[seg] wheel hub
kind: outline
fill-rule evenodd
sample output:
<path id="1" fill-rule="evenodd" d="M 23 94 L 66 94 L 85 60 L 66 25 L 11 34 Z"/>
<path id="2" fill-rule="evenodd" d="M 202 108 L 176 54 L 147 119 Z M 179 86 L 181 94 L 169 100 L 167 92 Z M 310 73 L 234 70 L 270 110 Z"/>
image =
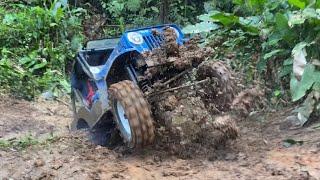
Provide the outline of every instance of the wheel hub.
<path id="1" fill-rule="evenodd" d="M 118 101 L 116 101 L 116 107 L 118 119 L 119 129 L 120 130 L 122 135 L 123 135 L 123 138 L 130 142 L 132 137 L 131 133 L 131 129 L 129 121 L 126 116 L 125 113 L 124 108 L 120 102 Z"/>

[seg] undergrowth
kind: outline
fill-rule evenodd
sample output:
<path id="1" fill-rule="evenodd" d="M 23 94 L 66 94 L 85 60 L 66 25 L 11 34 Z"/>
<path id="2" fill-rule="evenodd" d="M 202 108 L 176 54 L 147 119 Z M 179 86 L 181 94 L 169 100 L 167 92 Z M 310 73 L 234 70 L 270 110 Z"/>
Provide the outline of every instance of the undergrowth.
<path id="1" fill-rule="evenodd" d="M 314 0 L 233 0 L 222 2 L 214 0 L 209 5 L 207 13 L 198 17 L 199 23 L 187 26 L 184 30 L 187 33 L 200 33 L 205 37 L 207 45 L 215 47 L 217 51 L 216 58 L 226 58 L 235 69 L 243 73 L 248 81 L 258 80 L 264 83 L 267 88 L 270 89 L 269 95 L 273 100 L 284 102 L 291 101 L 295 103 L 299 103 L 303 102 L 301 107 L 296 110 L 298 117 L 302 125 L 306 123 L 310 116 L 319 112 L 320 108 L 320 60 L 320 1 Z"/>
<path id="2" fill-rule="evenodd" d="M 83 9 L 70 9 L 68 4 L 64 4 L 59 1 L 52 2 L 49 7 L 33 6 L 21 4 L 9 4 L 5 7 L 0 7 L 0 43 L 0 83 L 1 89 L 17 97 L 21 97 L 31 99 L 40 93 L 44 91 L 50 90 L 56 95 L 69 91 L 69 84 L 67 80 L 67 76 L 72 60 L 82 41 L 81 22 L 80 18 L 84 11 Z"/>
<path id="3" fill-rule="evenodd" d="M 24 137 L 7 140 L 0 140 L 0 150 L 10 150 L 8 149 L 18 150 L 20 151 L 28 148 L 33 146 L 42 145 L 48 145 L 58 140 L 60 138 L 52 135 L 52 134 L 48 137 L 42 140 L 39 139 L 29 134 L 29 135 L 24 136 Z"/>

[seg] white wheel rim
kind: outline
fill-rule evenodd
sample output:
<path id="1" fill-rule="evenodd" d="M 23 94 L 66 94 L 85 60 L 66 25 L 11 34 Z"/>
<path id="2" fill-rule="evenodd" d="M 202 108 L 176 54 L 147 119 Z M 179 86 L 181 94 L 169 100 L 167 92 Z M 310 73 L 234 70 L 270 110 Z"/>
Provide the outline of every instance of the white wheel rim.
<path id="1" fill-rule="evenodd" d="M 116 103 L 116 107 L 117 111 L 119 127 L 122 134 L 126 140 L 130 142 L 131 140 L 131 129 L 129 121 L 126 117 L 124 109 L 122 105 L 118 100 Z"/>

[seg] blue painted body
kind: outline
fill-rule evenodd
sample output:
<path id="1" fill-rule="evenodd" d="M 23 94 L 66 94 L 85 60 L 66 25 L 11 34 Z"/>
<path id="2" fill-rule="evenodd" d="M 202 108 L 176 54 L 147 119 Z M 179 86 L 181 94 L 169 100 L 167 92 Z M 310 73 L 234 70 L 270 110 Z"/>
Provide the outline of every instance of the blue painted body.
<path id="1" fill-rule="evenodd" d="M 125 61 L 121 58 L 123 54 L 132 53 L 142 54 L 144 53 L 160 47 L 162 42 L 164 41 L 164 37 L 154 36 L 152 31 L 156 29 L 159 32 L 163 32 L 163 28 L 169 26 L 175 29 L 177 36 L 177 43 L 181 45 L 184 41 L 184 36 L 180 28 L 175 25 L 164 25 L 160 26 L 156 26 L 126 31 L 120 38 L 118 44 L 112 49 L 108 49 L 112 52 L 102 61 L 105 62 L 96 66 L 90 66 L 86 58 L 87 53 L 93 54 L 106 50 L 105 46 L 88 49 L 83 49 L 78 53 L 76 61 L 80 66 L 75 66 L 71 78 L 73 106 L 74 106 L 74 116 L 75 120 L 72 125 L 72 129 L 77 129 L 77 126 L 79 119 L 85 120 L 91 128 L 95 125 L 106 112 L 110 110 L 107 90 L 108 86 L 106 80 L 113 64 L 118 61 Z M 136 44 L 129 40 L 128 35 L 133 32 L 140 34 L 144 41 L 140 44 Z M 81 68 L 88 78 L 84 80 L 80 78 L 78 74 L 74 72 L 79 70 Z M 136 73 L 131 67 L 131 80 L 135 81 Z M 90 102 L 88 102 L 88 97 L 90 98 Z M 91 86 L 93 89 L 89 90 Z"/>

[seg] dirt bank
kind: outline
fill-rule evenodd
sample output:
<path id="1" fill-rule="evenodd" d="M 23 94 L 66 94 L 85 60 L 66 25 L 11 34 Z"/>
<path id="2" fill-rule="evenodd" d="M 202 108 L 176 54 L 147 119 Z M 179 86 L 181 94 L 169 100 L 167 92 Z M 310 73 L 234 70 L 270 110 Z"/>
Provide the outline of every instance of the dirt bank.
<path id="1" fill-rule="evenodd" d="M 288 130 L 280 130 L 280 125 L 290 113 L 290 109 L 284 109 L 277 112 L 259 113 L 237 123 L 240 131 L 240 136 L 237 140 L 230 142 L 214 151 L 209 152 L 204 156 L 195 158 L 181 159 L 164 151 L 155 150 L 151 148 L 139 153 L 124 151 L 119 147 L 113 150 L 91 144 L 85 132 L 70 133 L 67 128 L 71 120 L 71 113 L 65 105 L 57 102 L 38 102 L 32 103 L 23 101 L 1 98 L 0 103 L 0 130 L 1 140 L 18 138 L 30 133 L 36 137 L 44 139 L 52 134 L 56 137 L 54 141 L 40 144 L 21 150 L 2 148 L 0 152 L 0 179 L 278 179 L 320 179 L 320 131 L 315 129 L 310 126 L 302 129 Z M 282 141 L 289 139 L 303 141 L 303 143 L 290 146 Z"/>

